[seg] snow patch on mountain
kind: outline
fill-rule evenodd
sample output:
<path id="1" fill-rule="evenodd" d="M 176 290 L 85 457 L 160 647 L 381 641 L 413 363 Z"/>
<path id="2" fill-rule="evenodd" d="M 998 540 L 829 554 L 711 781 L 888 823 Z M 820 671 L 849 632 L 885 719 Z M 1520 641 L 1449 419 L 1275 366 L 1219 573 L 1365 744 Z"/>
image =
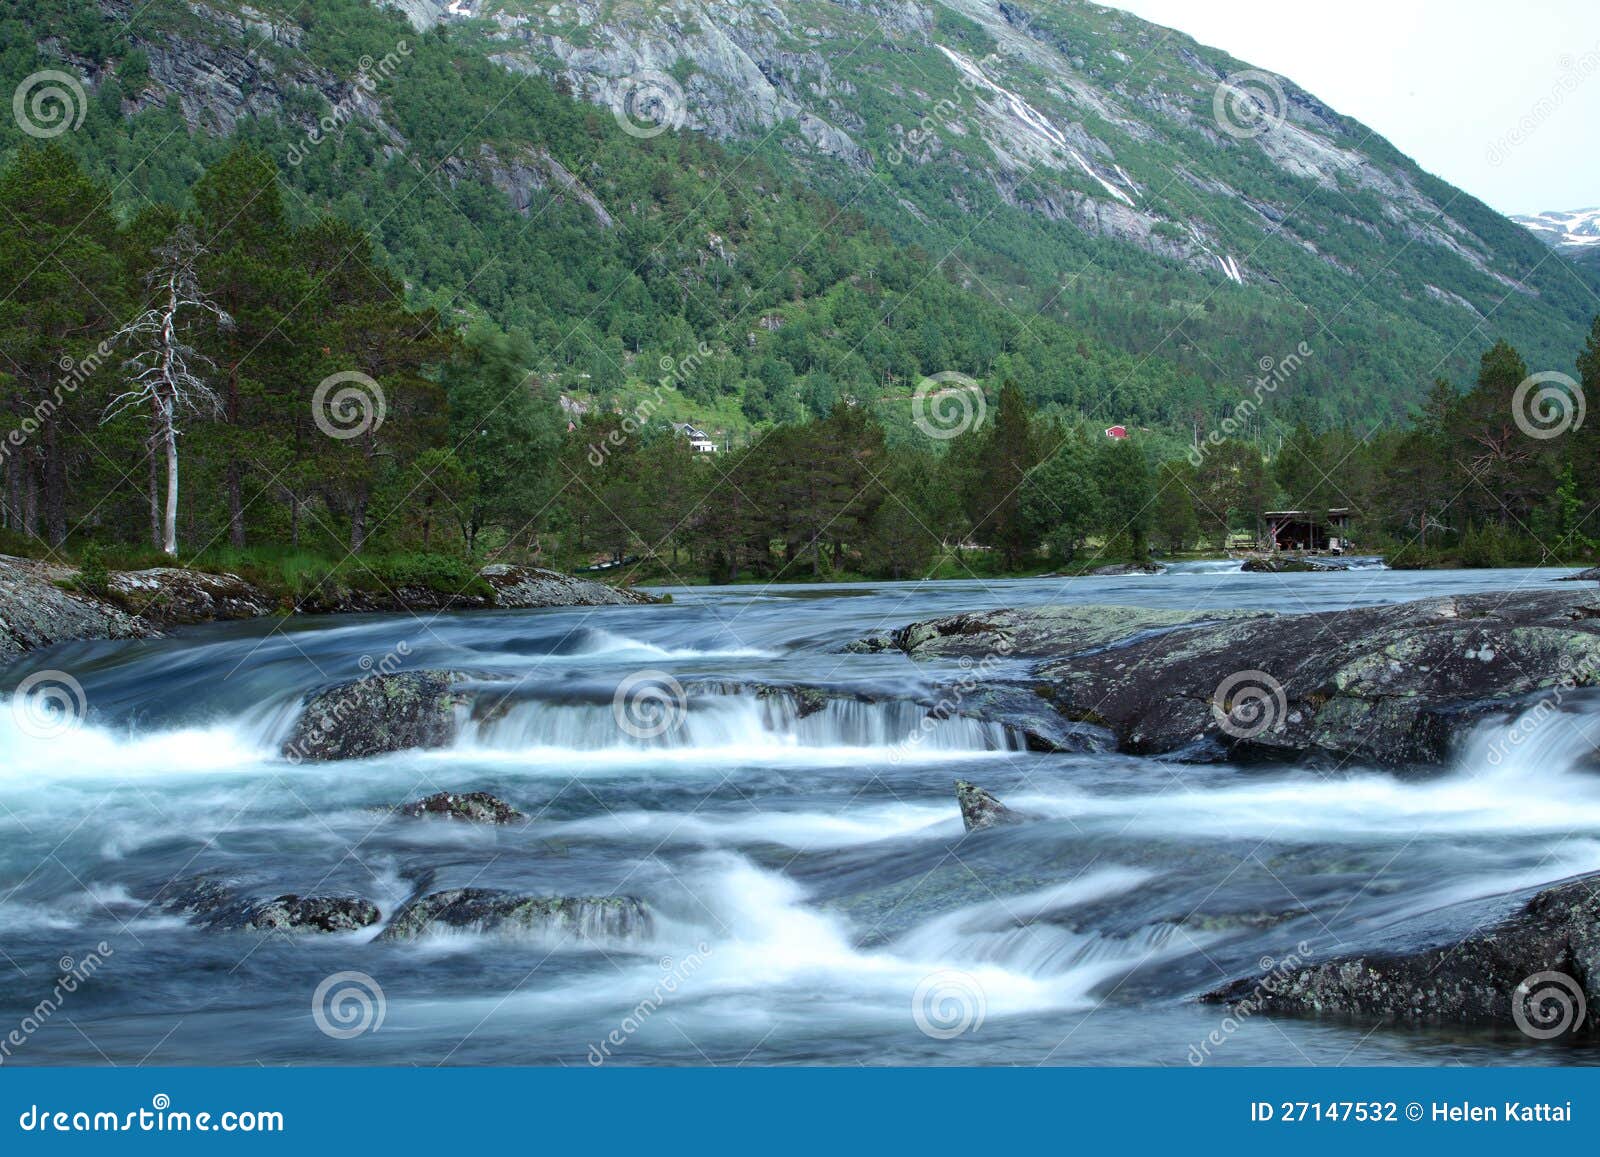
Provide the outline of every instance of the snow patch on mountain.
<path id="1" fill-rule="evenodd" d="M 1526 228 L 1547 245 L 1560 250 L 1586 250 L 1600 244 L 1600 208 L 1588 208 L 1571 211 L 1550 211 L 1529 215 L 1513 215 L 1511 219 Z"/>

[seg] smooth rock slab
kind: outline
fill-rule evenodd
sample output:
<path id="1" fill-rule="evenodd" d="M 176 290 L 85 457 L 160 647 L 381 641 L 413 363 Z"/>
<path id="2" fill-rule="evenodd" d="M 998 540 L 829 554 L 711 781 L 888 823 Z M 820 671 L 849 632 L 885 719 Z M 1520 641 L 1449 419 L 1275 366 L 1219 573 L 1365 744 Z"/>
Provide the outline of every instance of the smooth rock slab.
<path id="1" fill-rule="evenodd" d="M 71 570 L 20 558 L 0 555 L 0 666 L 28 652 L 68 641 L 99 639 L 133 639 L 160 634 L 152 624 L 134 618 L 118 608 L 61 589 L 55 582 L 70 577 Z"/>
<path id="2" fill-rule="evenodd" d="M 1582 591 L 1548 589 L 1432 598 L 1409 603 L 1299 615 L 1215 612 L 1195 613 L 1095 606 L 1045 607 L 955 615 L 913 624 L 854 644 L 855 651 L 899 650 L 916 659 L 985 655 L 1042 660 L 1028 674 L 1033 690 L 1065 720 L 1108 728 L 1122 751 L 1184 759 L 1252 756 L 1289 759 L 1311 754 L 1389 765 L 1436 762 L 1447 757 L 1455 734 L 1479 720 L 1538 698 L 1539 693 L 1600 685 L 1600 609 Z M 1019 677 L 1014 669 L 1003 673 L 979 685 L 993 687 Z"/>

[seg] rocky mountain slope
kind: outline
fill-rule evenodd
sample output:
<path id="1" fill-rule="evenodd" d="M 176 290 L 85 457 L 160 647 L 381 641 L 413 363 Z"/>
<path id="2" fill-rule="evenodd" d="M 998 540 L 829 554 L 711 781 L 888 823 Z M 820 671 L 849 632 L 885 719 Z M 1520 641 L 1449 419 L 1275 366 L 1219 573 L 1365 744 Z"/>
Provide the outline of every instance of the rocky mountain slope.
<path id="1" fill-rule="evenodd" d="M 1495 337 L 1509 337 L 1535 367 L 1568 369 L 1593 311 L 1596 273 L 1559 261 L 1526 231 L 1422 170 L 1378 136 L 1292 83 L 1126 14 L 1073 0 L 414 0 L 328 3 L 313 10 L 278 2 L 101 0 L 94 6 L 27 0 L 10 16 L 24 32 L 5 57 L 9 82 L 49 61 L 78 79 L 82 101 L 133 119 L 120 140 L 103 133 L 97 161 L 121 192 L 161 201 L 229 133 L 283 148 L 285 174 L 304 201 L 370 225 L 418 294 L 537 333 L 547 318 L 528 306 L 538 294 L 562 332 L 627 298 L 683 299 L 680 350 L 708 337 L 751 355 L 695 403 L 710 408 L 796 370 L 815 379 L 796 390 L 815 407 L 911 372 L 1017 376 L 1042 401 L 1150 425 L 1230 412 L 1242 389 L 1268 371 L 1336 419 L 1400 417 L 1439 373 L 1465 377 Z M 780 346 L 787 305 L 837 291 L 813 270 L 743 286 L 758 241 L 815 264 L 817 242 L 768 228 L 759 207 L 819 195 L 822 220 L 865 221 L 907 252 L 924 252 L 942 275 L 1007 328 L 996 353 L 955 350 L 940 325 L 888 307 L 881 316 L 916 333 L 880 368 L 867 341 L 809 367 Z M 621 179 L 620 140 L 659 160 L 677 132 L 720 141 L 731 157 L 682 154 L 683 173 L 710 188 L 673 197 L 658 173 L 644 191 Z M 568 359 L 566 389 L 611 373 L 585 352 L 615 339 L 614 364 L 645 351 L 624 320 L 603 316 Z M 593 248 L 591 286 L 550 276 L 546 227 L 560 227 L 562 252 Z M 508 115 L 532 93 L 599 105 L 584 122 L 535 99 L 532 119 Z M 848 271 L 850 284 L 879 293 L 887 260 Z M 798 344 L 841 332 L 842 299 Z M 487 62 L 516 83 L 497 91 L 475 71 Z M 706 313 L 738 316 L 740 333 L 714 332 Z M 467 250 L 503 256 L 488 277 Z M 777 401 L 745 409 L 761 419 L 786 413 Z M 689 213 L 693 229 L 664 227 Z M 1074 340 L 1080 364 L 1062 368 Z"/>
<path id="2" fill-rule="evenodd" d="M 676 0 L 649 4 L 618 0 L 459 0 L 447 5 L 414 0 L 402 6 L 419 28 L 444 24 L 509 68 L 550 77 L 597 104 L 624 109 L 633 101 L 668 123 L 786 156 L 815 183 L 912 241 L 955 255 L 964 281 L 1023 307 L 1065 312 L 1126 343 L 1182 347 L 1195 361 L 1227 352 L 1221 371 L 1248 378 L 1253 363 L 1305 337 L 1323 360 L 1306 377 L 1330 375 L 1361 335 L 1396 330 L 1417 352 L 1395 366 L 1424 373 L 1502 333 L 1525 345 L 1532 361 L 1570 362 L 1573 336 L 1594 305 L 1579 279 L 1483 204 L 1425 173 L 1370 129 L 1343 116 L 1294 83 L 1121 12 L 1073 0 Z M 1243 316 L 1257 322 L 1255 349 L 1227 340 Z M 1112 295 L 1123 313 L 1103 317 Z"/>

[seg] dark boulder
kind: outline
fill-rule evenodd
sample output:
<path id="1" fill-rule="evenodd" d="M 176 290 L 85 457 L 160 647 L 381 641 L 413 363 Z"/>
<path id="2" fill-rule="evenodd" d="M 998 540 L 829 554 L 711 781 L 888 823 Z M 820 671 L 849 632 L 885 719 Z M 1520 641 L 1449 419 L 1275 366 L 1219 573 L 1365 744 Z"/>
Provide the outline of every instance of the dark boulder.
<path id="1" fill-rule="evenodd" d="M 1177 630 L 1045 664 L 1037 672 L 1057 708 L 1070 719 L 1092 717 L 1115 730 L 1123 750 L 1146 754 L 1172 754 L 1211 740 L 1237 755 L 1288 759 L 1312 752 L 1385 764 L 1439 761 L 1447 756 L 1453 736 L 1465 726 L 1545 690 L 1600 682 L 1600 620 L 1582 615 L 1573 596 L 1551 591 L 1449 597 L 1396 605 L 1218 623 Z"/>
<path id="2" fill-rule="evenodd" d="M 526 816 L 495 796 L 484 791 L 462 793 L 441 792 L 401 806 L 398 810 L 403 815 L 413 817 L 441 817 L 456 821 L 502 825 L 524 820 Z"/>
<path id="3" fill-rule="evenodd" d="M 652 916 L 642 901 L 631 897 L 539 897 L 485 888 L 460 888 L 431 893 L 410 900 L 399 910 L 379 938 L 392 941 L 413 939 L 441 929 L 494 933 L 544 933 L 590 940 L 623 940 L 648 934 L 653 926 Z"/>
<path id="4" fill-rule="evenodd" d="M 932 619 L 860 643 L 858 650 L 897 649 L 916 659 L 978 655 L 1046 659 L 1025 673 L 1034 691 L 1066 721 L 1109 728 L 1122 751 L 1180 759 L 1232 757 L 1295 758 L 1311 753 L 1392 765 L 1442 760 L 1462 728 L 1559 688 L 1600 684 L 1600 610 L 1579 592 L 1548 589 L 1433 598 L 1410 603 L 1298 615 L 1204 614 L 1089 606 L 994 611 Z M 1023 677 L 1012 664 L 978 685 L 996 688 Z"/>
<path id="5" fill-rule="evenodd" d="M 1021 822 L 1021 817 L 1003 804 L 986 790 L 967 781 L 959 780 L 955 784 L 956 796 L 965 828 L 968 832 Z"/>
<path id="6" fill-rule="evenodd" d="M 1600 582 L 1600 567 L 1594 567 L 1569 575 L 1561 576 L 1558 581 L 1589 581 Z"/>
<path id="7" fill-rule="evenodd" d="M 1359 1020 L 1422 1024 L 1476 1024 L 1516 1026 L 1533 1040 L 1600 1036 L 1600 883 L 1593 876 L 1543 890 L 1510 916 L 1454 943 L 1414 952 L 1354 956 L 1236 981 L 1201 998 L 1208 1002 L 1249 1005 L 1252 1011 L 1299 1015 L 1329 1015 Z"/>
<path id="8" fill-rule="evenodd" d="M 456 709 L 462 699 L 452 691 L 453 677 L 447 672 L 425 671 L 378 675 L 318 691 L 308 697 L 281 754 L 292 762 L 315 762 L 365 758 L 404 750 L 442 748 L 453 742 L 458 732 Z"/>
<path id="9" fill-rule="evenodd" d="M 251 905 L 242 925 L 255 930 L 330 932 L 353 931 L 372 926 L 380 920 L 380 912 L 376 905 L 359 897 L 337 896 L 298 896 L 289 894 Z"/>
<path id="10" fill-rule="evenodd" d="M 191 923 L 215 931 L 270 931 L 294 933 L 325 933 L 354 931 L 375 925 L 381 917 L 378 907 L 370 901 L 354 896 L 304 896 L 286 894 L 264 899 L 241 896 L 235 888 L 212 877 L 196 877 L 164 888 L 155 901 L 164 912 L 188 917 Z"/>
<path id="11" fill-rule="evenodd" d="M 1303 559 L 1293 558 L 1269 557 L 1271 558 L 1251 558 L 1246 560 L 1241 568 L 1244 573 L 1289 573 L 1345 571 L 1349 569 L 1347 565 L 1322 563 Z"/>
<path id="12" fill-rule="evenodd" d="M 1162 573 L 1165 568 L 1155 563 L 1148 562 L 1144 563 L 1128 563 L 1112 564 L 1098 567 L 1086 572 L 1088 577 L 1112 577 L 1139 574 L 1145 575 Z"/>

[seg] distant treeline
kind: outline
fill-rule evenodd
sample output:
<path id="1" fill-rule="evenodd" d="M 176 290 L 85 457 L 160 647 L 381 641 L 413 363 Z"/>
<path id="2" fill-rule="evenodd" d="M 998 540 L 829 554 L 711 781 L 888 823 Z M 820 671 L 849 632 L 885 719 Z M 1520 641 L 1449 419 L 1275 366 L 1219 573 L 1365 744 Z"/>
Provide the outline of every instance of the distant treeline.
<path id="1" fill-rule="evenodd" d="M 1591 335 L 1572 377 L 1534 375 L 1504 342 L 1485 353 L 1477 381 L 1464 393 L 1440 381 L 1408 429 L 1360 430 L 1295 423 L 1292 374 L 1228 437 L 1197 429 L 1187 461 L 1169 432 L 1117 439 L 1058 404 L 1039 411 L 1015 360 L 987 383 L 922 382 L 918 402 L 968 405 L 954 431 L 904 421 L 904 408 L 839 398 L 822 414 L 763 424 L 717 454 L 696 454 L 649 403 L 570 418 L 557 406 L 558 389 L 531 371 L 543 357 L 536 338 L 420 308 L 357 228 L 331 216 L 298 222 L 286 209 L 274 161 L 250 145 L 233 148 L 196 177 L 187 212 L 157 203 L 119 217 L 107 190 L 57 145 L 25 145 L 0 172 L 0 413 L 0 549 L 75 552 L 89 543 L 130 559 L 160 555 L 169 486 L 177 482 L 176 555 L 205 564 L 245 566 L 267 557 L 303 556 L 294 581 L 393 557 L 479 559 L 491 551 L 566 565 L 641 555 L 669 574 L 712 578 L 919 575 L 957 554 L 961 564 L 1003 572 L 1225 545 L 1231 533 L 1259 534 L 1266 509 L 1353 507 L 1357 543 L 1422 561 L 1519 562 L 1586 557 L 1600 536 L 1594 504 L 1600 456 L 1580 405 L 1600 383 L 1600 329 Z M 710 372 L 711 346 L 688 343 L 657 394 Z M 146 372 L 180 354 L 195 387 L 164 389 Z M 171 327 L 129 325 L 171 301 Z M 156 386 L 129 394 L 139 375 Z"/>

